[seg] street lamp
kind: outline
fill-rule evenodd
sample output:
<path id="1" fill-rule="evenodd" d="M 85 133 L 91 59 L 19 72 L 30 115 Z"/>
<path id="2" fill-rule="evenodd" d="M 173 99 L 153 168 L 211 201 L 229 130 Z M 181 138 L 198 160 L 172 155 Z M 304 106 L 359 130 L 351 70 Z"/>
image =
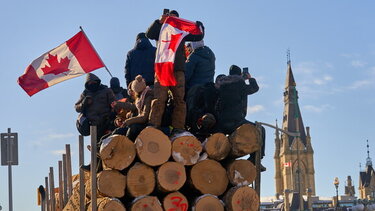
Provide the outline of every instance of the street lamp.
<path id="1" fill-rule="evenodd" d="M 336 201 L 337 199 L 336 204 L 336 211 L 339 206 L 339 204 L 338 191 L 339 181 L 338 177 L 335 177 L 333 184 L 335 185 L 336 191 Z"/>

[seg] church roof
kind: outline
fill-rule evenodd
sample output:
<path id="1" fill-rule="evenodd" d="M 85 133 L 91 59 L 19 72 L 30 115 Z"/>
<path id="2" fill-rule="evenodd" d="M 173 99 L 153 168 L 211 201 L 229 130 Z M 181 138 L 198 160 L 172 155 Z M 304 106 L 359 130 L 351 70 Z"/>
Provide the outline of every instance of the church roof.
<path id="1" fill-rule="evenodd" d="M 366 167 L 366 171 L 362 172 L 360 172 L 360 185 L 363 187 L 369 187 L 371 180 L 372 177 L 375 176 L 375 172 L 371 165 Z"/>

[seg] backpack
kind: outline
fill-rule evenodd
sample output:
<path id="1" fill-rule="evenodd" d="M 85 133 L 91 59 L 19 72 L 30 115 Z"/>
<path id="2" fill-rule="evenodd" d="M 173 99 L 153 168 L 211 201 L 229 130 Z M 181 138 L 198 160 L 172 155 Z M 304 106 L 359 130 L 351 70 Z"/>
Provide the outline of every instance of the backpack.
<path id="1" fill-rule="evenodd" d="M 89 136 L 90 134 L 90 126 L 89 119 L 82 113 L 80 113 L 76 121 L 76 126 L 79 133 L 83 136 Z"/>

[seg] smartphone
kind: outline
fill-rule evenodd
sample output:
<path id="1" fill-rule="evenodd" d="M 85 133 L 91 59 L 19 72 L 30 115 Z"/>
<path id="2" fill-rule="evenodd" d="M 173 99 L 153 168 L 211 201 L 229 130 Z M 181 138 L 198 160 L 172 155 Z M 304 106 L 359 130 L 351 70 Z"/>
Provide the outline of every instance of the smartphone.
<path id="1" fill-rule="evenodd" d="M 169 14 L 169 9 L 164 9 L 163 11 L 163 15 Z"/>
<path id="2" fill-rule="evenodd" d="M 246 79 L 248 74 L 249 74 L 249 68 L 248 67 L 244 67 L 243 70 L 242 77 Z"/>

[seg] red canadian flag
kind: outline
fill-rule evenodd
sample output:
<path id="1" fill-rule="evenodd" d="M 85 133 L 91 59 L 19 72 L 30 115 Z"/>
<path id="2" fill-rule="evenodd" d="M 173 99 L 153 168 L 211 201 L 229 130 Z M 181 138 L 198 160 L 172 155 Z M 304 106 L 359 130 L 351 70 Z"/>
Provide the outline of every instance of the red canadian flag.
<path id="1" fill-rule="evenodd" d="M 157 77 L 159 81 L 162 86 L 175 86 L 177 83 L 173 73 L 174 73 L 174 65 L 175 53 L 183 38 L 189 34 L 193 34 L 197 35 L 202 33 L 199 27 L 193 22 L 183 19 L 176 17 L 169 16 L 164 23 L 161 28 L 157 45 L 156 57 L 155 62 L 155 72 Z"/>
<path id="2" fill-rule="evenodd" d="M 32 62 L 26 69 L 24 74 L 18 78 L 18 83 L 30 97 L 31 96 L 40 91 L 60 82 L 85 74 L 94 70 L 105 66 L 83 31 L 82 30 L 70 39 L 54 49 L 44 54 Z"/>

